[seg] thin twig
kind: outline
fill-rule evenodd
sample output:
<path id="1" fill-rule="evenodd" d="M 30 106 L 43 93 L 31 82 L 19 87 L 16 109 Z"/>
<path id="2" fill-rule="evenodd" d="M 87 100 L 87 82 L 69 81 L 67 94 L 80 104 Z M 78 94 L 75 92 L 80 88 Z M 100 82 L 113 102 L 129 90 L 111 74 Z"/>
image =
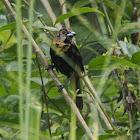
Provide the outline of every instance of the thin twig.
<path id="1" fill-rule="evenodd" d="M 61 6 L 62 14 L 66 14 L 67 12 L 66 4 L 66 0 L 59 0 Z M 70 24 L 69 19 L 65 19 L 64 22 L 65 23 L 65 27 L 70 29 L 71 28 Z"/>
<path id="2" fill-rule="evenodd" d="M 41 80 L 42 86 L 41 84 L 41 88 L 43 95 L 43 100 L 46 106 L 46 108 L 48 115 L 48 120 L 47 118 L 48 123 L 49 133 L 51 138 L 52 138 L 51 127 L 50 120 L 49 122 L 50 119 L 48 106 L 48 102 L 46 98 L 45 88 L 44 87 L 44 83 L 41 70 L 39 60 L 38 62 L 38 57 L 37 59 L 36 57 L 36 62 L 38 63 L 36 63 L 38 68 Z M 37 54 L 36 56 L 37 57 Z"/>
<path id="3" fill-rule="evenodd" d="M 56 20 L 56 17 L 54 13 L 48 0 L 41 0 L 42 3 L 50 16 L 53 22 L 54 24 Z M 61 29 L 62 27 L 61 23 L 57 23 L 56 26 L 56 27 Z"/>
<path id="4" fill-rule="evenodd" d="M 87 34 L 87 36 L 84 40 L 81 46 L 82 49 L 83 47 L 84 46 L 86 42 L 92 34 L 94 32 L 90 32 L 88 36 Z"/>
<path id="5" fill-rule="evenodd" d="M 21 131 L 22 130 L 18 130 L 10 139 L 11 140 L 13 140 Z"/>
<path id="6" fill-rule="evenodd" d="M 114 33 L 114 29 L 112 25 L 107 12 L 104 5 L 103 0 L 100 0 L 105 14 L 106 18 L 112 32 L 113 33 Z M 124 54 L 123 50 L 118 38 L 116 40 L 118 45 L 121 49 L 120 50 L 122 54 Z"/>
<path id="7" fill-rule="evenodd" d="M 103 103 L 109 103 L 113 101 L 118 99 L 120 97 L 113 97 L 112 99 L 104 101 L 101 102 Z"/>

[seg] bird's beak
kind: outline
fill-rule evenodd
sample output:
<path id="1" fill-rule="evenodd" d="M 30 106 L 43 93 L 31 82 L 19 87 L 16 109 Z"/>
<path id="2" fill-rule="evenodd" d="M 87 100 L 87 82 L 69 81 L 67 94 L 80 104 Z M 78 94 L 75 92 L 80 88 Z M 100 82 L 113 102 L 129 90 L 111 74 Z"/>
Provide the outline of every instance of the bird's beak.
<path id="1" fill-rule="evenodd" d="M 71 37 L 71 38 L 77 35 L 76 34 L 75 32 L 71 32 L 69 33 L 65 36 L 70 37 Z"/>

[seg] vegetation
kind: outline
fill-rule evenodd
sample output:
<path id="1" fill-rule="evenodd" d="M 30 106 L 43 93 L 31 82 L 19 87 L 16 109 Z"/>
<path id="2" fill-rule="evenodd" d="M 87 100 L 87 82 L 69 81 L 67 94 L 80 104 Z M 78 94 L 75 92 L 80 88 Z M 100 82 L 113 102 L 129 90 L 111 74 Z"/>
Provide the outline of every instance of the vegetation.
<path id="1" fill-rule="evenodd" d="M 66 1 L 62 0 L 58 1 L 54 0 L 32 0 L 28 1 L 24 0 L 2 0 L 0 3 L 0 139 L 11 140 L 21 139 L 25 140 L 30 139 L 38 140 L 55 139 L 69 139 L 73 140 L 88 139 L 124 139 L 137 140 L 140 136 L 140 38 L 139 34 L 140 30 L 140 4 L 139 0 L 76 0 Z M 85 72 L 81 77 L 82 89 L 82 96 L 84 100 L 84 107 L 82 111 L 79 111 L 74 103 L 75 93 L 69 82 L 62 91 L 58 92 L 58 86 L 66 81 L 67 77 L 53 69 L 46 70 L 51 61 L 49 50 L 52 45 L 52 40 L 56 32 L 62 28 L 72 28 L 76 33 L 75 41 L 80 51 L 83 61 Z"/>

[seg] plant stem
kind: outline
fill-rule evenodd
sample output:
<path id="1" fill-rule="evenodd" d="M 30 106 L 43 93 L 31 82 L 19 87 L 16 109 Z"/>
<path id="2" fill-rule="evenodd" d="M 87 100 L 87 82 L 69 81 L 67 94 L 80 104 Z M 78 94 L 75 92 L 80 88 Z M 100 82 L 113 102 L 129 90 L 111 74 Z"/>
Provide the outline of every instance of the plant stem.
<path id="1" fill-rule="evenodd" d="M 86 75 L 83 79 L 83 80 L 85 83 L 85 84 L 94 98 L 96 102 L 97 108 L 99 105 L 99 107 L 105 116 L 108 122 L 111 126 L 115 133 L 119 136 L 119 135 L 116 129 L 108 115 L 104 109 L 102 103 L 101 103 L 99 98 L 98 97 L 97 93 L 95 93 L 95 91 L 93 87 L 92 88 L 90 83 L 89 85 L 90 81 Z"/>
<path id="2" fill-rule="evenodd" d="M 23 138 L 23 133 L 24 127 L 23 129 L 24 122 L 23 117 L 24 119 L 23 114 L 23 91 L 24 93 L 23 88 L 23 76 L 22 72 L 23 66 L 23 61 L 22 56 L 23 52 L 22 45 L 22 32 L 21 25 L 22 27 L 21 22 L 21 8 L 20 10 L 21 4 L 21 0 L 16 0 L 16 14 L 17 12 L 16 24 L 17 40 L 17 47 L 18 63 L 18 80 L 19 86 L 18 84 L 19 95 L 20 99 L 19 97 L 19 104 L 20 120 L 20 126 L 21 134 L 21 138 Z"/>
<path id="3" fill-rule="evenodd" d="M 72 140 L 76 140 L 76 117 L 75 113 L 71 108 L 71 117 L 70 130 L 70 138 L 68 139 Z M 72 88 L 71 96 L 73 101 L 75 101 L 76 93 L 76 85 L 75 87 L 76 83 L 76 78 L 74 74 L 71 78 L 71 90 Z"/>
<path id="4" fill-rule="evenodd" d="M 32 11 L 34 4 L 34 0 L 32 0 L 31 2 L 30 0 L 29 15 L 29 31 L 28 42 L 27 57 L 27 74 L 26 89 L 26 96 L 25 94 L 26 102 L 25 117 L 25 140 L 28 140 L 29 139 L 30 129 L 30 124 L 29 126 L 30 118 L 30 100 L 31 96 L 30 98 L 31 94 L 30 87 L 31 81 L 30 83 L 31 71 L 31 67 L 32 59 L 31 61 L 32 56 L 31 58 L 32 54 L 32 39 L 31 34 L 32 36 L 32 31 L 33 15 L 33 11 Z"/>

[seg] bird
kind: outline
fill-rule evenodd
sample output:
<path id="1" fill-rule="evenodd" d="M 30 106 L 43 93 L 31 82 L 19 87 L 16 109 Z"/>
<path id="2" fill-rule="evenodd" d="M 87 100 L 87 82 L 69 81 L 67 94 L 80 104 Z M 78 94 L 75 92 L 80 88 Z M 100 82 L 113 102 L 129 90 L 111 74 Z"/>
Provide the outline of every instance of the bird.
<path id="1" fill-rule="evenodd" d="M 83 73 L 84 71 L 84 67 L 82 62 L 82 58 L 80 54 L 80 52 L 73 40 L 73 37 L 77 34 L 70 29 L 61 29 L 55 36 L 52 42 L 52 45 L 56 47 L 54 48 L 50 48 L 50 54 L 53 65 L 57 71 L 58 71 L 67 76 L 68 80 L 69 79 L 74 75 L 75 81 L 75 86 L 77 93 L 77 94 L 81 94 L 81 90 L 80 79 L 79 73 Z M 78 96 L 76 96 L 76 105 L 81 111 L 83 108 L 83 101 L 82 97 Z"/>

